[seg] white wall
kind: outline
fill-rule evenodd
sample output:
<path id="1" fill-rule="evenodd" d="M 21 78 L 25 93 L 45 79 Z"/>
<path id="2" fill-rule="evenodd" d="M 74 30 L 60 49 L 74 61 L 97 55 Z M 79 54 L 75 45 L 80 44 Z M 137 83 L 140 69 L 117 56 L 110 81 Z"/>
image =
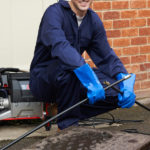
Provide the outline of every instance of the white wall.
<path id="1" fill-rule="evenodd" d="M 35 45 L 38 31 L 39 24 L 42 16 L 46 8 L 51 4 L 57 1 L 58 0 L 0 0 L 0 68 L 3 67 L 14 67 L 26 70 L 29 70 L 30 65 L 33 55 Z"/>

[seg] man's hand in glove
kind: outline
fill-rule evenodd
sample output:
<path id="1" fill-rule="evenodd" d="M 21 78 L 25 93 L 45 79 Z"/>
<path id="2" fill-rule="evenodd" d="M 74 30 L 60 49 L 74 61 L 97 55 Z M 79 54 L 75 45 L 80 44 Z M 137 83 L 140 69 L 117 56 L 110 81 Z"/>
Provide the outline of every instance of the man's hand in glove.
<path id="1" fill-rule="evenodd" d="M 74 70 L 75 73 L 78 78 L 84 86 L 85 87 L 87 88 L 87 96 L 89 100 L 90 105 L 91 104 L 95 104 L 94 103 L 100 100 L 104 100 L 105 98 L 105 92 L 101 84 L 93 70 L 92 70 L 88 64 L 86 64 Z"/>
<path id="2" fill-rule="evenodd" d="M 133 106 L 135 102 L 136 95 L 134 93 L 134 88 L 135 78 L 136 78 L 135 74 L 131 74 L 131 77 L 129 79 L 125 80 L 119 84 L 120 90 L 124 93 L 122 94 L 121 95 L 119 92 L 118 97 L 119 102 L 118 100 L 118 106 L 122 108 L 129 108 Z M 118 79 L 116 80 L 119 80 L 125 77 L 127 74 L 119 73 L 116 78 Z"/>

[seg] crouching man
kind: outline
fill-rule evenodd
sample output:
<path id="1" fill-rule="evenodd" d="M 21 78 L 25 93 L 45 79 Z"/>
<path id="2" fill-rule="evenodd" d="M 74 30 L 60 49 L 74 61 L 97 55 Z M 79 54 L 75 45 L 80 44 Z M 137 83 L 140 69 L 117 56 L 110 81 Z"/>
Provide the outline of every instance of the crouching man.
<path id="1" fill-rule="evenodd" d="M 135 80 L 135 75 L 132 73 L 130 78 L 120 83 L 118 86 L 123 93 L 122 95 L 111 89 L 104 91 L 105 85 L 102 83 L 107 80 L 111 83 L 122 78 L 128 74 L 123 64 L 110 47 L 107 41 L 106 33 L 102 22 L 96 13 L 89 8 L 93 0 L 75 0 L 67 1 L 62 0 L 48 7 L 43 16 L 41 21 L 33 59 L 31 64 L 30 71 L 31 75 L 30 80 L 30 87 L 33 94 L 41 101 L 57 103 L 59 113 L 75 104 L 88 96 L 89 101 L 75 108 L 74 109 L 58 118 L 57 122 L 60 130 L 72 125 L 78 125 L 78 121 L 84 119 L 112 110 L 119 107 L 124 108 L 130 108 L 135 102 L 134 86 Z M 85 61 L 81 55 L 85 50 L 89 55 L 95 64 L 96 68 L 91 68 Z"/>

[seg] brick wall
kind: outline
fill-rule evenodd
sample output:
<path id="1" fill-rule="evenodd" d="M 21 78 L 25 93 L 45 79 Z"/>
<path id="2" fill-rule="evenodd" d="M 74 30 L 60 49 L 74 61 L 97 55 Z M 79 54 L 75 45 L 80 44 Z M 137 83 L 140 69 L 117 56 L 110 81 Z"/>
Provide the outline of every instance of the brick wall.
<path id="1" fill-rule="evenodd" d="M 150 0 L 97 0 L 93 2 L 92 7 L 97 13 L 103 22 L 107 33 L 108 40 L 111 46 L 122 61 L 124 64 L 129 73 L 131 72 L 136 74 L 136 78 L 135 89 L 137 96 L 138 97 L 142 97 L 144 96 L 149 97 L 150 95 Z M 85 59 L 86 58 L 87 62 L 93 65 L 87 54 L 84 54 Z"/>

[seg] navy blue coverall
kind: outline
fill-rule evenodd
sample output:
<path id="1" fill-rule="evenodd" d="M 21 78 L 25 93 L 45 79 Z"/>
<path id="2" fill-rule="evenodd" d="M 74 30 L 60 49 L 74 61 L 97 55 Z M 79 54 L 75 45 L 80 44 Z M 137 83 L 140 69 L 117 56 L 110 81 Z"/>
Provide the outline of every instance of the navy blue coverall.
<path id="1" fill-rule="evenodd" d="M 33 95 L 39 99 L 39 101 L 52 102 L 56 102 L 58 106 L 58 113 L 66 109 L 75 104 L 81 100 L 86 97 L 86 89 L 82 86 L 80 82 L 74 73 L 73 70 L 85 64 L 85 60 L 81 56 L 85 49 L 97 67 L 94 70 L 100 81 L 103 86 L 103 81 L 108 81 L 111 83 L 115 81 L 115 76 L 119 73 L 127 73 L 127 72 L 122 63 L 110 47 L 107 40 L 106 33 L 104 29 L 103 24 L 97 14 L 93 10 L 89 9 L 80 26 L 78 27 L 76 16 L 74 12 L 71 9 L 67 1 L 60 1 L 57 3 L 52 5 L 48 8 L 44 14 L 40 24 L 38 36 L 33 59 L 30 68 L 30 87 Z M 106 99 L 103 101 L 99 101 L 93 105 L 88 104 L 88 102 L 78 107 L 67 113 L 58 119 L 58 126 L 61 130 L 73 124 L 77 124 L 79 120 L 91 117 L 108 111 L 117 108 L 117 97 L 118 93 L 111 89 L 110 89 L 105 92 L 106 94 Z"/>

